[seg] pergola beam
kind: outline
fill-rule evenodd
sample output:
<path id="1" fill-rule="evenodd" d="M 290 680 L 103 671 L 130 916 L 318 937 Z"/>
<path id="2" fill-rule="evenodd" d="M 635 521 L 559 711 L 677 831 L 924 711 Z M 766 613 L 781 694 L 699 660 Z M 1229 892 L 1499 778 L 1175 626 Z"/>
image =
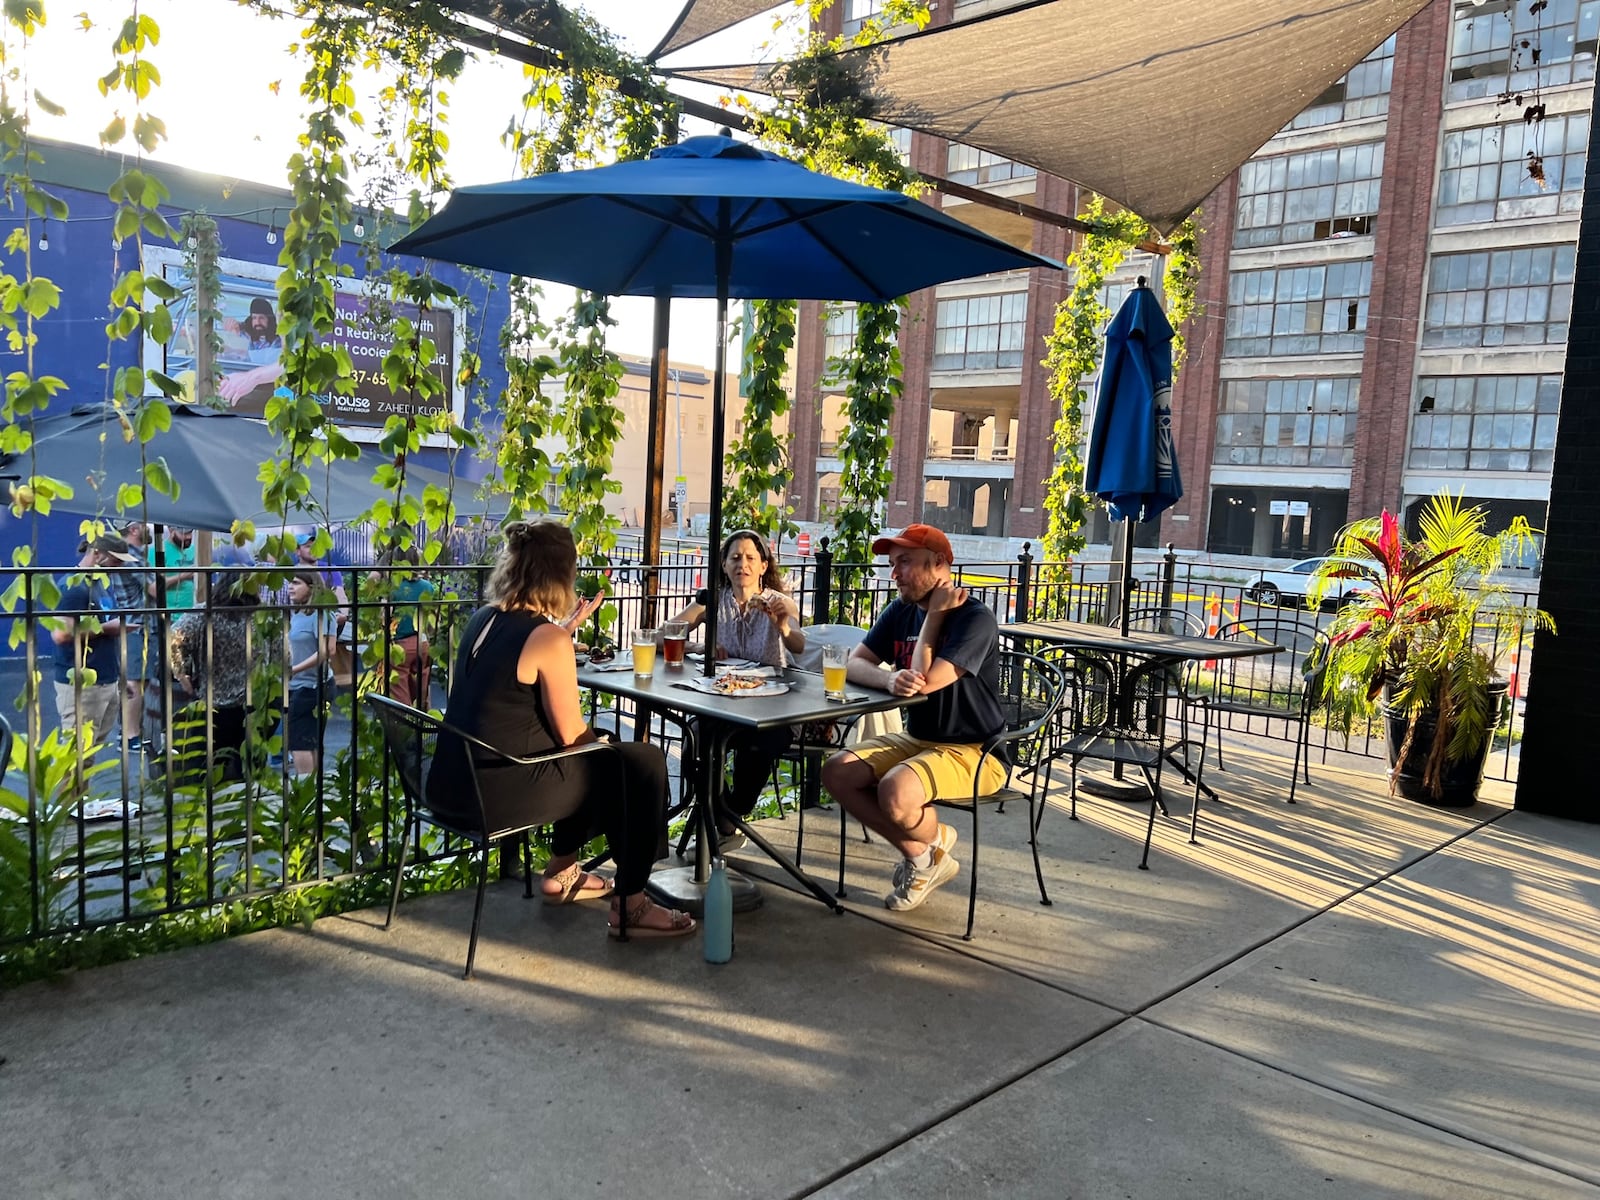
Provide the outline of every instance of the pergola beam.
<path id="1" fill-rule="evenodd" d="M 516 26 L 534 11 L 528 0 L 457 0 L 448 7 L 476 20 L 497 24 L 496 30 L 481 29 L 455 20 L 446 32 L 461 44 L 527 65 L 549 70 L 561 70 L 567 65 L 558 50 L 530 40 L 529 35 Z M 943 194 L 1042 223 L 1084 234 L 1100 233 L 1096 226 L 1072 216 L 1058 213 L 937 176 L 921 174 L 922 181 Z M 673 92 L 672 99 L 683 114 L 748 132 L 751 122 L 741 113 Z M 399 0 L 351 0 L 351 7 L 365 11 L 384 10 L 403 14 L 408 7 Z M 620 92 L 634 98 L 644 98 L 646 93 L 636 80 L 625 78 L 618 80 Z M 1170 254 L 1170 246 L 1156 240 L 1135 243 L 1137 249 L 1160 255 Z"/>

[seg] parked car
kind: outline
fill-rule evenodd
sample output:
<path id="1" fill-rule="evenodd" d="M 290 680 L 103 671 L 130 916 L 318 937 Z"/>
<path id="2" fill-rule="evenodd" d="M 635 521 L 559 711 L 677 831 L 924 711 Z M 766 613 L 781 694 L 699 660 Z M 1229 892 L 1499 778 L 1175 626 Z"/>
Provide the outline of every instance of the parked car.
<path id="1" fill-rule="evenodd" d="M 1304 605 L 1308 586 L 1319 567 L 1329 560 L 1326 555 L 1299 561 L 1284 569 L 1263 570 L 1245 590 L 1245 595 L 1260 604 L 1269 605 L 1289 604 L 1295 606 Z M 1336 593 L 1331 586 L 1324 598 L 1324 607 L 1340 607 L 1358 594 L 1370 589 L 1372 585 L 1366 580 L 1352 578 L 1338 581 L 1339 589 Z"/>

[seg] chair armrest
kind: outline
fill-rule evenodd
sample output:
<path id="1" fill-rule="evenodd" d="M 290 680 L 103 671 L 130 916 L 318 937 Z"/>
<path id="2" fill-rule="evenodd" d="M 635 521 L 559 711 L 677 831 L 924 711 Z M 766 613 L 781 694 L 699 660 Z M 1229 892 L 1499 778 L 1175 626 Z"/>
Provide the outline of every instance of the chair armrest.
<path id="1" fill-rule="evenodd" d="M 440 719 L 439 729 L 460 738 L 468 745 L 486 751 L 498 758 L 520 765 L 536 765 L 598 751 L 617 751 L 617 743 L 599 740 L 565 747 L 544 754 L 528 756 L 513 755 Z"/>

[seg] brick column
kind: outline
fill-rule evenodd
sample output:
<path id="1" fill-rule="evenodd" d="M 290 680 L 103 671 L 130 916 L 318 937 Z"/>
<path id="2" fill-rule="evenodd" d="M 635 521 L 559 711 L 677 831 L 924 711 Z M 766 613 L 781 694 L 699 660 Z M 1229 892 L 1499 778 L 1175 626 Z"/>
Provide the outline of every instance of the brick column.
<path id="1" fill-rule="evenodd" d="M 1452 5 L 1431 3 L 1398 32 L 1389 106 L 1380 210 L 1376 233 L 1349 502 L 1350 519 L 1373 516 L 1386 507 L 1397 511 L 1400 504 L 1426 261 Z"/>
<path id="2" fill-rule="evenodd" d="M 1231 246 L 1236 217 L 1237 172 L 1203 202 L 1200 222 L 1203 228 L 1199 249 L 1201 272 L 1197 287 L 1198 317 L 1179 331 L 1186 339 L 1186 355 L 1174 381 L 1173 406 L 1179 471 L 1185 487 L 1183 499 L 1162 518 L 1161 539 L 1183 549 L 1198 550 L 1205 548 L 1210 509 L 1210 472 L 1214 450 L 1217 411 L 1220 404 L 1220 368 L 1223 355 Z M 1188 521 L 1172 520 L 1179 515 L 1188 515 Z"/>
<path id="3" fill-rule="evenodd" d="M 1046 527 L 1045 496 L 1054 464 L 1053 433 L 1059 409 L 1049 390 L 1049 373 L 1042 363 L 1046 352 L 1046 338 L 1053 329 L 1057 307 L 1068 291 L 1067 272 L 1038 267 L 1030 272 L 1016 438 L 1012 448 L 1015 471 L 1009 501 L 1007 533 L 1012 537 L 1040 538 Z M 1065 180 L 1042 173 L 1037 176 L 1035 205 L 1048 211 L 1071 214 L 1077 212 L 1077 187 Z M 1061 227 L 1035 222 L 1032 249 L 1040 254 L 1063 262 L 1073 250 L 1073 234 Z"/>
<path id="4" fill-rule="evenodd" d="M 891 480 L 887 518 L 888 526 L 899 527 L 920 520 L 922 514 L 923 488 L 931 408 L 929 380 L 932 354 L 935 307 L 933 289 L 925 289 L 909 296 L 908 309 L 903 313 L 899 340 L 903 390 L 892 421 Z"/>
<path id="5" fill-rule="evenodd" d="M 1595 756 L 1588 740 L 1600 723 L 1600 690 L 1595 687 L 1595 665 L 1600 659 L 1600 525 L 1594 514 L 1600 511 L 1600 122 L 1591 124 L 1577 252 L 1575 286 L 1553 468 L 1539 603 L 1554 616 L 1559 635 L 1534 635 L 1516 797 L 1516 808 L 1600 824 L 1600 806 L 1593 783 Z"/>
<path id="6" fill-rule="evenodd" d="M 795 388 L 791 406 L 789 425 L 790 434 L 789 459 L 793 473 L 789 492 L 800 497 L 796 507 L 798 520 L 813 520 L 817 519 L 817 458 L 821 439 L 820 382 L 825 363 L 824 346 L 823 305 L 816 301 L 801 301 L 797 312 Z"/>

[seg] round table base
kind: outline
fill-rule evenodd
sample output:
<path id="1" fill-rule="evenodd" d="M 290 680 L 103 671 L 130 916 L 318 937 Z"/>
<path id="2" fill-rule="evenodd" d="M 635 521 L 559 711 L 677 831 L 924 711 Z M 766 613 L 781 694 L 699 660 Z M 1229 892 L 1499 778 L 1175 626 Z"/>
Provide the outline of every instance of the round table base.
<path id="1" fill-rule="evenodd" d="M 705 884 L 695 882 L 693 866 L 657 870 L 650 877 L 645 889 L 657 902 L 689 912 L 698 919 L 703 916 Z M 734 913 L 747 912 L 760 907 L 763 902 L 761 892 L 755 883 L 735 870 L 729 868 L 726 872 L 732 892 Z"/>
<path id="2" fill-rule="evenodd" d="M 1119 779 L 1110 774 L 1080 775 L 1078 786 L 1080 791 L 1102 798 L 1125 802 L 1148 802 L 1151 794 L 1141 775 L 1131 769 L 1129 775 Z"/>

